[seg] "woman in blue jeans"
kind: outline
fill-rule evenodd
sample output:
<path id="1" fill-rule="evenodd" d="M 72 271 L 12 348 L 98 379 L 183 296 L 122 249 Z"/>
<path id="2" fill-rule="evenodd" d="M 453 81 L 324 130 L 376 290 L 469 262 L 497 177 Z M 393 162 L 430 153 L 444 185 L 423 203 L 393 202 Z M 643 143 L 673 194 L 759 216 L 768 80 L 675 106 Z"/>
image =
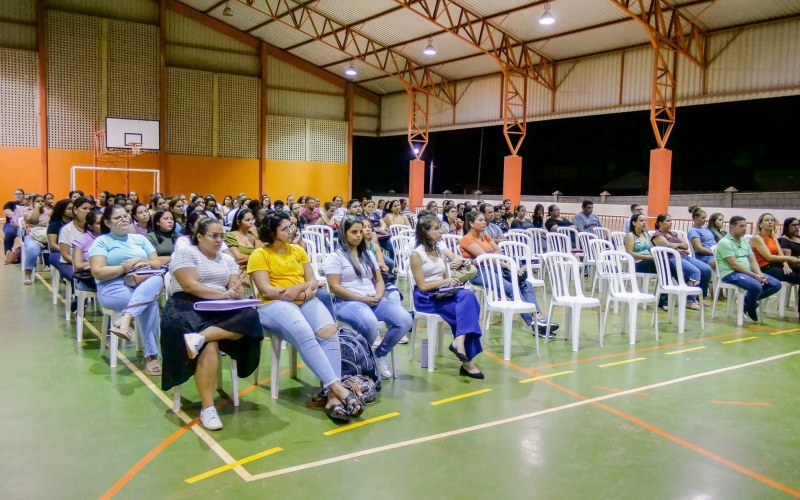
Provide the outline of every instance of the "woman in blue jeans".
<path id="1" fill-rule="evenodd" d="M 387 358 L 392 349 L 412 327 L 413 320 L 410 314 L 398 303 L 385 298 L 385 287 L 377 261 L 372 252 L 368 250 L 364 236 L 362 220 L 355 216 L 347 216 L 339 223 L 339 248 L 326 259 L 324 269 L 331 291 L 335 298 L 334 306 L 339 319 L 350 325 L 372 345 L 378 336 L 378 322 L 383 321 L 390 327 L 375 351 L 376 362 L 382 378 L 387 379 L 392 376 Z"/>
<path id="2" fill-rule="evenodd" d="M 102 236 L 97 237 L 89 250 L 88 254 L 91 271 L 97 283 L 98 301 L 102 307 L 121 312 L 121 316 L 110 328 L 110 332 L 125 340 L 131 340 L 131 322 L 136 318 L 139 331 L 144 343 L 145 369 L 149 375 L 161 375 L 161 367 L 158 357 L 158 342 L 157 344 L 159 309 L 156 301 L 163 285 L 162 276 L 153 276 L 140 283 L 137 287 L 131 288 L 124 283 L 124 277 L 128 272 L 139 269 L 160 269 L 161 265 L 156 252 L 152 245 L 144 236 L 129 233 L 130 216 L 121 205 L 113 205 L 104 211 L 102 219 Z"/>
<path id="3" fill-rule="evenodd" d="M 706 212 L 696 205 L 689 207 L 689 212 L 692 214 L 693 226 L 688 232 L 687 237 L 694 251 L 696 259 L 708 265 L 713 269 L 716 269 L 716 262 L 711 247 L 716 245 L 717 242 L 714 234 L 706 224 Z"/>
<path id="4" fill-rule="evenodd" d="M 668 214 L 660 214 L 656 219 L 656 232 L 652 235 L 651 240 L 654 246 L 658 246 L 672 248 L 680 253 L 683 272 L 687 285 L 692 286 L 698 286 L 702 289 L 703 298 L 707 297 L 712 271 L 711 267 L 707 264 L 690 256 L 688 252 L 689 247 L 689 243 L 677 234 L 671 231 L 671 216 Z M 686 306 L 690 309 L 698 310 L 702 307 L 696 303 L 696 298 L 693 296 L 688 298 Z"/>
<path id="5" fill-rule="evenodd" d="M 311 266 L 309 257 L 302 246 L 291 243 L 296 240 L 296 228 L 291 223 L 289 214 L 281 211 L 267 215 L 262 221 L 258 231 L 263 246 L 253 251 L 248 260 L 247 271 L 252 278 L 263 304 L 258 311 L 262 327 L 295 346 L 304 362 L 321 381 L 323 385 L 322 396 L 327 399 L 326 412 L 331 419 L 344 422 L 361 415 L 364 409 L 363 403 L 341 383 L 341 357 L 338 330 L 330 313 L 316 296 L 319 286 Z"/>

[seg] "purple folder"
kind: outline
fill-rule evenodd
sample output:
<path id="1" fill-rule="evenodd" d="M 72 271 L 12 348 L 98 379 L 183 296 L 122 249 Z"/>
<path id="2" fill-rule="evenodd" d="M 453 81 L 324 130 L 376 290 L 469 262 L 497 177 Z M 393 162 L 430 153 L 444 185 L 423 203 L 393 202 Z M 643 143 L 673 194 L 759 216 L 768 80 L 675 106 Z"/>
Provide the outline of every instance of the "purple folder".
<path id="1" fill-rule="evenodd" d="M 222 299 L 220 300 L 205 300 L 196 302 L 193 307 L 195 311 L 212 312 L 217 312 L 228 311 L 253 307 L 261 305 L 261 301 L 256 299 L 243 299 L 239 300 L 233 299 Z"/>

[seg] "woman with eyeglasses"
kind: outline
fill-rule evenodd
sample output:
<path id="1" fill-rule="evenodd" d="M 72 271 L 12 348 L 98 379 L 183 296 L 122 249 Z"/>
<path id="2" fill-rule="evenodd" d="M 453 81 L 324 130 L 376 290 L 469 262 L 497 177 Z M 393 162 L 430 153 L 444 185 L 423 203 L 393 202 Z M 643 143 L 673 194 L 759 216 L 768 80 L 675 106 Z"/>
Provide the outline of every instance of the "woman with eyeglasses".
<path id="1" fill-rule="evenodd" d="M 800 266 L 800 259 L 785 252 L 781 245 L 776 237 L 776 221 L 773 215 L 769 213 L 764 213 L 759 217 L 757 224 L 758 232 L 751 238 L 750 243 L 757 262 L 763 274 L 769 275 L 780 281 L 795 285 L 800 285 L 800 275 L 797 271 Z M 800 303 L 798 303 L 798 313 L 800 313 Z M 790 221 L 789 230 L 793 230 Z"/>
<path id="2" fill-rule="evenodd" d="M 110 332 L 124 340 L 131 340 L 131 324 L 135 317 L 144 345 L 144 360 L 146 374 L 157 376 L 161 374 L 161 366 L 158 357 L 158 308 L 157 299 L 163 285 L 163 276 L 151 276 L 132 289 L 124 283 L 124 276 L 131 271 L 146 269 L 157 270 L 161 268 L 161 263 L 153 246 L 146 237 L 128 232 L 130 217 L 121 205 L 113 205 L 104 211 L 102 219 L 102 236 L 98 237 L 90 248 L 88 254 L 91 271 L 97 283 L 98 293 L 98 301 L 102 307 L 121 312 L 121 316 L 110 328 Z"/>
<path id="3" fill-rule="evenodd" d="M 296 238 L 288 213 L 278 212 L 267 215 L 259 229 L 259 235 L 263 245 L 253 253 L 248 263 L 247 271 L 252 278 L 263 305 L 258 309 L 262 327 L 295 346 L 305 363 L 322 382 L 323 389 L 317 398 L 326 400 L 326 413 L 332 419 L 339 422 L 346 422 L 361 415 L 365 405 L 341 383 L 341 355 L 337 325 L 329 311 L 317 297 L 320 288 L 311 266 L 310 258 L 302 247 L 291 243 Z"/>
<path id="4" fill-rule="evenodd" d="M 176 252 L 170 265 L 170 272 L 173 277 L 169 291 L 170 295 L 161 317 L 161 344 L 163 359 L 162 391 L 184 384 L 193 376 L 201 399 L 200 422 L 208 430 L 220 430 L 223 426 L 214 404 L 214 395 L 220 352 L 224 352 L 237 363 L 238 377 L 245 378 L 253 373 L 259 364 L 263 334 L 257 311 L 251 307 L 222 312 L 201 312 L 194 309 L 195 304 L 204 300 L 243 299 L 244 291 L 238 265 L 231 256 L 222 252 L 223 228 L 218 220 L 205 217 L 197 221 L 197 227 L 192 237 L 192 245 Z"/>
<path id="5" fill-rule="evenodd" d="M 5 203 L 3 209 L 5 218 L 5 222 L 3 226 L 4 238 L 4 242 L 5 264 L 10 264 L 9 260 L 13 249 L 15 239 L 18 235 L 17 221 L 13 219 L 15 212 L 24 208 L 24 198 L 25 194 L 22 189 L 15 189 L 14 194 L 14 200 Z"/>

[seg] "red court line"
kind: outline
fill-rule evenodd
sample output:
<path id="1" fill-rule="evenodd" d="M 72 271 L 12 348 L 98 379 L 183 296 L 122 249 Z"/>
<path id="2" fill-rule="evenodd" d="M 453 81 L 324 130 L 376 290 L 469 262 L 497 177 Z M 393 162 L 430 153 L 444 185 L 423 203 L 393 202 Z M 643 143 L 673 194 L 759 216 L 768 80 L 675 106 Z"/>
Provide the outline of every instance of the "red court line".
<path id="1" fill-rule="evenodd" d="M 100 500 L 109 500 L 143 469 L 145 465 L 154 459 L 157 455 L 190 429 L 199 422 L 199 416 L 182 427 L 155 447 L 154 449 L 149 452 L 108 489 L 100 498 Z M 240 396 L 248 393 L 260 386 L 269 382 L 271 377 L 268 377 L 240 391 Z M 229 397 L 216 405 L 217 410 L 226 406 L 233 401 Z M 283 375 L 289 372 L 289 368 L 279 373 Z M 303 366 L 302 362 L 298 367 L 299 368 Z"/>
<path id="2" fill-rule="evenodd" d="M 593 388 L 617 393 L 620 392 L 624 392 L 624 390 L 620 389 L 611 388 L 600 386 L 593 386 Z M 649 396 L 649 394 L 644 392 L 635 392 L 631 394 L 645 396 Z"/>
<path id="3" fill-rule="evenodd" d="M 731 401 L 711 400 L 711 403 L 717 404 L 730 405 L 756 406 L 770 406 L 770 403 L 764 402 L 741 402 Z"/>
<path id="4" fill-rule="evenodd" d="M 795 497 L 800 499 L 800 491 L 794 490 L 769 478 L 728 460 L 702 448 L 643 421 L 637 418 L 598 402 L 592 402 L 593 405 L 610 412 L 665 438 L 692 450 L 720 463 Z M 535 371 L 521 367 L 487 351 L 483 352 L 488 356 L 526 374 L 533 376 L 537 375 Z M 556 383 L 549 379 L 541 379 L 542 382 L 577 398 L 581 400 L 587 400 L 588 398 Z"/>
<path id="5" fill-rule="evenodd" d="M 752 329 L 707 337 L 682 341 L 673 343 L 637 349 L 632 351 L 627 351 L 602 355 L 581 359 L 554 363 L 535 367 L 536 370 L 540 370 L 568 365 L 582 363 L 632 354 L 636 353 L 645 352 L 679 346 L 738 335 L 746 333 L 769 330 L 769 328 L 761 326 L 755 326 Z"/>

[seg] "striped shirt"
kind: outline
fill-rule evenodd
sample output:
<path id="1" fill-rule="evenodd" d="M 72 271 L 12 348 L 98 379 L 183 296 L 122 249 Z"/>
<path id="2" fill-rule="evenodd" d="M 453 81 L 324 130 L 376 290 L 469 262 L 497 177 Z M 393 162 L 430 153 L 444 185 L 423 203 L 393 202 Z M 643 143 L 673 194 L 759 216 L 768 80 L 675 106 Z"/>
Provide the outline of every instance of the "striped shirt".
<path id="1" fill-rule="evenodd" d="M 235 260 L 229 255 L 219 252 L 213 260 L 204 255 L 197 246 L 193 245 L 175 252 L 170 263 L 169 269 L 173 276 L 176 270 L 187 268 L 195 268 L 200 282 L 210 288 L 222 292 L 226 291 L 231 275 L 239 275 L 239 268 Z M 171 279 L 170 294 L 183 291 L 177 279 Z"/>

